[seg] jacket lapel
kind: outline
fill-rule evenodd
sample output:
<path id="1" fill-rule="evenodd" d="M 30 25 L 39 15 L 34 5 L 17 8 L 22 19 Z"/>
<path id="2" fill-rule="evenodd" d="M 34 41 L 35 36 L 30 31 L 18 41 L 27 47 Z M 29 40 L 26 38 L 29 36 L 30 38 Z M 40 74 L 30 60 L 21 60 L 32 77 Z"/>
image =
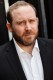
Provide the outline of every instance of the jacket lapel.
<path id="1" fill-rule="evenodd" d="M 17 53 L 13 42 L 12 40 L 11 42 L 7 48 L 7 50 L 8 54 L 6 56 L 8 61 L 10 65 L 11 68 L 12 66 L 13 71 L 14 71 L 16 76 L 18 80 L 26 80 L 26 78 L 23 70 L 21 64 Z"/>
<path id="2" fill-rule="evenodd" d="M 43 66 L 44 74 L 44 80 L 50 80 L 50 70 L 51 72 L 50 68 L 51 70 L 50 65 L 50 54 L 49 56 L 50 50 L 49 52 L 48 47 L 45 41 L 43 40 L 42 42 L 41 39 L 38 39 L 38 41 L 40 52 L 41 57 Z"/>
<path id="3" fill-rule="evenodd" d="M 19 58 L 14 45 L 13 41 L 11 41 L 11 42 L 8 46 L 6 50 L 8 53 L 6 56 L 7 59 L 10 64 L 10 65 L 12 68 L 18 80 L 27 80 L 25 76 L 24 72 L 21 65 Z M 44 80 L 50 80 L 50 72 L 51 74 L 50 70 L 51 72 L 50 67 L 50 57 L 49 53 L 50 55 L 50 50 L 48 50 L 48 47 L 45 41 L 40 41 L 42 40 L 38 38 L 38 43 L 40 51 L 40 53 L 42 61 L 44 73 Z"/>

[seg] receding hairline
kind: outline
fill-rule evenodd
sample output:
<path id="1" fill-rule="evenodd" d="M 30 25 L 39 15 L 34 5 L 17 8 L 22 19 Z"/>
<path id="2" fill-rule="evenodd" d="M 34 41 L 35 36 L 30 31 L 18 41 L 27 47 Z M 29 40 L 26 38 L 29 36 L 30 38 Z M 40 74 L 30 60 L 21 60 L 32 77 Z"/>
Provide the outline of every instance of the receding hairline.
<path id="1" fill-rule="evenodd" d="M 33 7 L 31 8 L 35 11 L 36 17 L 37 15 L 36 7 L 35 7 L 31 4 L 25 1 L 18 1 L 16 2 L 10 6 L 7 12 L 7 16 L 6 17 L 8 22 L 11 23 L 12 23 L 13 17 L 12 19 L 12 14 L 13 10 L 20 8 L 18 7 L 28 6 Z"/>
<path id="2" fill-rule="evenodd" d="M 31 4 L 25 1 L 18 1 L 16 2 L 10 6 L 8 12 L 10 12 L 10 14 L 13 10 L 23 6 L 31 6 L 34 10 L 36 13 L 36 8 Z"/>

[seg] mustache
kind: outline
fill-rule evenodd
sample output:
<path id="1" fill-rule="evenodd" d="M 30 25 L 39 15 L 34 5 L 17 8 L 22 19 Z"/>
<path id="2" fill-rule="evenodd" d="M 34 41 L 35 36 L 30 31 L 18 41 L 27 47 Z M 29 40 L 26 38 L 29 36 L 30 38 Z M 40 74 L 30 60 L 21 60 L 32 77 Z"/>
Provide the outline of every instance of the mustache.
<path id="1" fill-rule="evenodd" d="M 31 35 L 35 34 L 35 31 L 25 31 L 23 35 Z"/>

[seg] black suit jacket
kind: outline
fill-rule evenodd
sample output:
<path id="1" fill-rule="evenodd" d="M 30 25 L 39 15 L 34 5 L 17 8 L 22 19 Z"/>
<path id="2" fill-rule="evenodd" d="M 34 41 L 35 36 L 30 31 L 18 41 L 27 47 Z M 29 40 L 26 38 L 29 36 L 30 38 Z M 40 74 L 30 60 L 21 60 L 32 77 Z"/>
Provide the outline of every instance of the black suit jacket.
<path id="1" fill-rule="evenodd" d="M 14 45 L 13 41 L 14 40 L 10 41 L 9 42 L 5 44 L 0 47 L 0 80 L 28 80 L 26 78 L 23 70 L 18 56 Z M 44 80 L 53 80 L 53 41 L 51 40 L 44 39 L 40 38 L 38 38 L 38 42 L 40 50 L 40 53 L 42 61 L 44 73 Z"/>

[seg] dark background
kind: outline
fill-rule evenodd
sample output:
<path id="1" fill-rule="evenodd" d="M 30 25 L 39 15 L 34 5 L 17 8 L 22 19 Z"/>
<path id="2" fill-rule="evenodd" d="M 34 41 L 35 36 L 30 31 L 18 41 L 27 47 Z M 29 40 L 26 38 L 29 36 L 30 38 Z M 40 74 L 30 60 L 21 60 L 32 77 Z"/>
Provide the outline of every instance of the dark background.
<path id="1" fill-rule="evenodd" d="M 6 26 L 6 17 L 4 5 L 4 1 L 2 0 L 0 0 L 0 45 L 2 45 L 3 44 L 9 40 L 8 37 L 8 32 Z"/>

